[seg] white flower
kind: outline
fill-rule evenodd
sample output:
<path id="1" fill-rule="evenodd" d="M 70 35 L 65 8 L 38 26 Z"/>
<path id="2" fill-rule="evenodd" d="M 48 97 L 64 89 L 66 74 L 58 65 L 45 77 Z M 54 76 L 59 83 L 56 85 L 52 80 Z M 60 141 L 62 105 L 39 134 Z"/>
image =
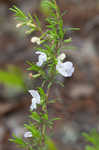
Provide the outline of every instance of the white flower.
<path id="1" fill-rule="evenodd" d="M 63 52 L 62 55 L 61 53 L 59 57 L 58 55 L 58 60 L 63 61 L 66 57 L 66 56 Z"/>
<path id="2" fill-rule="evenodd" d="M 47 57 L 45 53 L 38 51 L 36 51 L 36 54 L 39 54 L 38 60 L 40 61 L 37 62 L 37 66 L 42 66 L 42 65 L 47 59 Z"/>
<path id="3" fill-rule="evenodd" d="M 30 132 L 25 132 L 24 135 L 25 139 L 26 138 L 32 137 L 32 133 Z"/>
<path id="4" fill-rule="evenodd" d="M 31 40 L 32 43 L 38 43 L 36 44 L 40 45 L 40 38 L 36 37 L 32 37 Z"/>
<path id="5" fill-rule="evenodd" d="M 58 61 L 58 62 L 56 66 L 56 70 L 62 75 L 65 77 L 71 77 L 74 71 L 74 68 L 72 62 L 69 61 L 65 62 L 64 63 L 59 60 Z"/>
<path id="6" fill-rule="evenodd" d="M 27 26 L 33 27 L 36 27 L 36 25 L 29 22 L 28 21 Z"/>
<path id="7" fill-rule="evenodd" d="M 37 106 L 35 105 L 40 104 L 40 96 L 38 92 L 39 91 L 33 90 L 29 90 L 29 92 L 32 96 L 33 97 L 32 100 L 32 104 L 30 105 L 30 109 L 33 110 L 37 108 Z"/>
<path id="8" fill-rule="evenodd" d="M 20 28 L 23 24 L 22 23 L 18 23 L 16 26 L 16 28 Z"/>

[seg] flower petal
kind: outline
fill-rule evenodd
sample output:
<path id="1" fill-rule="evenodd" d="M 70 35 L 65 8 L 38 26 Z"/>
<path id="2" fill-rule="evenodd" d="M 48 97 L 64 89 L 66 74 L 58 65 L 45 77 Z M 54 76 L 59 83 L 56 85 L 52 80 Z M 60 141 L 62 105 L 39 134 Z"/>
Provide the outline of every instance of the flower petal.
<path id="1" fill-rule="evenodd" d="M 27 138 L 32 137 L 32 133 L 28 131 L 29 132 L 26 132 L 24 133 L 24 137 Z"/>
<path id="2" fill-rule="evenodd" d="M 72 62 L 68 61 L 64 63 L 63 63 L 59 60 L 56 66 L 56 69 L 59 73 L 65 77 L 71 77 L 74 71 L 74 68 Z"/>
<path id="3" fill-rule="evenodd" d="M 40 96 L 37 90 L 29 90 L 29 92 L 32 96 L 33 97 L 40 100 Z"/>
<path id="4" fill-rule="evenodd" d="M 36 66 L 42 66 L 42 65 L 47 59 L 47 57 L 45 53 L 38 51 L 37 50 L 36 54 L 39 54 L 38 61 L 36 64 L 38 65 Z"/>
<path id="5" fill-rule="evenodd" d="M 38 43 L 36 44 L 40 45 L 40 38 L 36 37 L 32 37 L 31 40 L 32 43 Z"/>
<path id="6" fill-rule="evenodd" d="M 37 106 L 35 105 L 40 104 L 40 96 L 38 92 L 39 91 L 33 90 L 29 90 L 29 92 L 32 96 L 33 97 L 32 100 L 32 104 L 30 106 L 30 110 L 33 110 L 37 108 Z"/>

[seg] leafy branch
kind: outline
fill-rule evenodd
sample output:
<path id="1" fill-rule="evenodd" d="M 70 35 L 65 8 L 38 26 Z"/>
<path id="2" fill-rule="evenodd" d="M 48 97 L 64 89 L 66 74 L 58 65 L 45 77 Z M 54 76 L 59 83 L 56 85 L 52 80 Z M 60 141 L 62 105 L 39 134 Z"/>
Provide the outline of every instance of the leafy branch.
<path id="1" fill-rule="evenodd" d="M 35 87 L 35 90 L 29 90 L 30 95 L 31 93 L 32 99 L 32 103 L 30 106 L 30 119 L 29 123 L 24 125 L 27 132 L 25 132 L 24 137 L 26 142 L 25 144 L 27 145 L 24 145 L 24 140 L 18 140 L 20 139 L 14 136 L 14 140 L 11 140 L 14 142 L 20 145 L 25 146 L 26 149 L 33 150 L 35 149 L 40 150 L 56 150 L 56 148 L 51 140 L 51 138 L 47 131 L 53 128 L 54 121 L 61 119 L 59 118 L 53 118 L 49 119 L 48 108 L 48 104 L 51 102 L 56 102 L 52 100 L 49 101 L 50 91 L 51 93 L 51 87 L 52 87 L 54 83 L 59 83 L 58 84 L 63 86 L 61 82 L 62 81 L 56 81 L 56 78 L 58 74 L 59 74 L 65 77 L 71 77 L 74 71 L 74 67 L 72 63 L 73 62 L 68 61 L 64 62 L 63 61 L 66 57 L 64 53 L 61 53 L 61 48 L 64 43 L 70 43 L 72 40 L 72 38 L 66 39 L 64 39 L 65 32 L 66 32 L 63 27 L 63 21 L 61 13 L 59 8 L 55 0 L 42 0 L 41 5 L 42 9 L 48 12 L 50 12 L 48 17 L 45 18 L 46 24 L 44 32 L 42 29 L 42 25 L 38 18 L 34 13 L 33 18 L 30 14 L 26 15 L 20 9 L 15 6 L 14 7 L 10 9 L 15 15 L 16 19 L 21 22 L 17 25 L 17 27 L 24 26 L 28 27 L 28 31 L 26 27 L 26 29 L 28 33 L 30 33 L 34 31 L 39 31 L 40 35 L 40 37 L 32 37 L 31 42 L 37 44 L 35 52 L 38 56 L 38 61 L 36 64 L 33 62 L 27 62 L 29 66 L 27 70 L 31 71 L 33 79 L 37 79 L 37 78 L 41 80 L 41 86 L 39 87 Z"/>

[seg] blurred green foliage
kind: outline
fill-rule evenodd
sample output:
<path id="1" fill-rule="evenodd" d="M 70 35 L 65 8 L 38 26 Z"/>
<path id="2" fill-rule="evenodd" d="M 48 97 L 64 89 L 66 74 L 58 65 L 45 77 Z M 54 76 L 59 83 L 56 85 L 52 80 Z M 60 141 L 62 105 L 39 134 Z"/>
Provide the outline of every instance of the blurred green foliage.
<path id="1" fill-rule="evenodd" d="M 44 14 L 48 15 L 52 15 L 52 14 L 54 10 L 55 12 L 57 5 L 55 5 L 55 1 L 53 0 L 51 1 L 47 0 L 42 0 L 41 3 L 41 9 Z"/>
<path id="2" fill-rule="evenodd" d="M 55 143 L 49 138 L 48 138 L 46 142 L 47 142 L 48 148 L 48 150 L 57 150 Z"/>
<path id="3" fill-rule="evenodd" d="M 13 66 L 9 66 L 7 71 L 1 70 L 0 71 L 0 83 L 6 85 L 4 86 L 20 87 L 21 89 L 25 89 L 24 76 L 20 69 L 17 67 Z"/>
<path id="4" fill-rule="evenodd" d="M 91 145 L 87 145 L 85 149 L 86 150 L 99 150 L 99 133 L 95 130 L 97 129 L 93 129 L 89 134 L 85 133 L 83 133 L 83 135 L 85 138 L 90 144 Z"/>

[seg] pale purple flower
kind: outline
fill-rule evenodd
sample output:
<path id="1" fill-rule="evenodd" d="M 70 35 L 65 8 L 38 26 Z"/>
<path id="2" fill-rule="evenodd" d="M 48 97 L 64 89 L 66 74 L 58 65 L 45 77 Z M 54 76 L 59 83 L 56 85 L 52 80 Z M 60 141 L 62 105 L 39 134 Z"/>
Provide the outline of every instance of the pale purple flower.
<path id="1" fill-rule="evenodd" d="M 65 77 L 71 77 L 74 71 L 74 68 L 72 62 L 69 61 L 65 62 L 64 63 L 59 60 L 58 61 L 58 62 L 56 66 L 56 70 L 62 75 Z"/>
<path id="2" fill-rule="evenodd" d="M 38 92 L 39 91 L 33 90 L 29 90 L 29 92 L 32 96 L 33 97 L 32 100 L 32 104 L 30 105 L 30 109 L 33 110 L 37 108 L 37 106 L 35 105 L 40 104 L 40 96 Z"/>
<path id="3" fill-rule="evenodd" d="M 38 57 L 38 61 L 37 64 L 36 62 L 37 66 L 42 66 L 42 65 L 47 59 L 47 57 L 45 53 L 44 52 L 36 51 L 36 54 L 40 55 Z"/>
<path id="4" fill-rule="evenodd" d="M 24 135 L 25 138 L 28 138 L 32 137 L 32 133 L 28 131 L 29 132 L 25 132 Z"/>

